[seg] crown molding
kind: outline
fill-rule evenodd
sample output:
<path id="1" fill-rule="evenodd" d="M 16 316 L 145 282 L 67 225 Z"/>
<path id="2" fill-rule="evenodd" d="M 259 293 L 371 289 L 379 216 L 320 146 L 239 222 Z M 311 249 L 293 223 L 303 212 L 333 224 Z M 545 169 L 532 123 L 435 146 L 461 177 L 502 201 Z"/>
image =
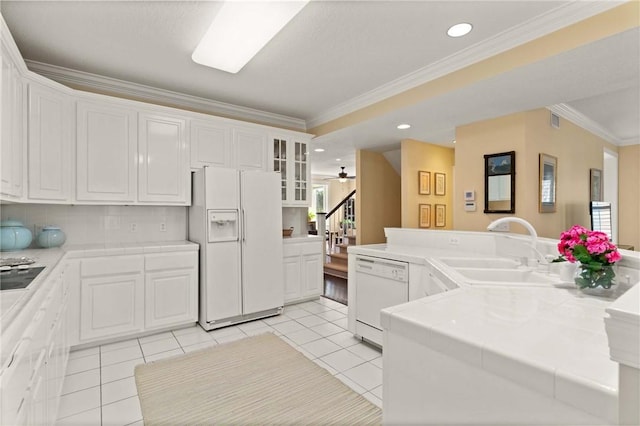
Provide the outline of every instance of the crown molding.
<path id="1" fill-rule="evenodd" d="M 12 61 L 17 67 L 21 74 L 24 74 L 27 70 L 25 63 L 14 40 L 2 15 L 0 13 L 0 41 L 5 48 Z"/>
<path id="2" fill-rule="evenodd" d="M 583 114 L 582 113 L 566 104 L 558 104 L 547 107 L 550 111 L 567 120 L 613 144 L 617 146 L 621 145 L 622 141 L 608 130 L 598 123 Z"/>
<path id="3" fill-rule="evenodd" d="M 301 131 L 306 131 L 305 121 L 301 119 L 221 102 L 208 99 L 144 85 L 53 65 L 35 61 L 25 60 L 28 70 L 60 83 L 85 87 L 127 98 L 142 99 L 151 102 L 157 102 L 174 106 L 180 108 L 194 109 L 199 111 L 231 118 L 279 127 L 284 127 Z"/>
<path id="4" fill-rule="evenodd" d="M 636 145 L 640 144 L 640 137 L 635 137 L 637 138 L 631 138 L 621 139 L 619 145 L 620 146 L 625 146 Z"/>
<path id="5" fill-rule="evenodd" d="M 431 81 L 508 50 L 585 19 L 603 12 L 624 3 L 624 1 L 576 1 L 561 6 L 483 41 L 468 47 L 452 55 L 383 85 L 343 103 L 329 109 L 315 117 L 307 120 L 306 125 L 308 129 L 313 128 L 363 108 Z"/>

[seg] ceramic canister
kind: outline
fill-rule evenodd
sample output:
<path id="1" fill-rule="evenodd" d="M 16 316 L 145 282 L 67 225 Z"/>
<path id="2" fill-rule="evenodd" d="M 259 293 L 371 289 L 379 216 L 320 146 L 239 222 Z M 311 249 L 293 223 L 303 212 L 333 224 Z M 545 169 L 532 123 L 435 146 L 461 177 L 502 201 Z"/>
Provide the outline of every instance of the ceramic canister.
<path id="1" fill-rule="evenodd" d="M 45 226 L 42 230 L 37 237 L 37 242 L 40 247 L 47 248 L 58 247 L 62 245 L 66 240 L 66 236 L 62 230 L 58 227 L 52 226 Z"/>
<path id="2" fill-rule="evenodd" d="M 32 238 L 32 232 L 20 222 L 16 220 L 6 220 L 1 222 L 0 223 L 0 250 L 4 251 L 21 250 L 27 248 L 31 244 Z"/>

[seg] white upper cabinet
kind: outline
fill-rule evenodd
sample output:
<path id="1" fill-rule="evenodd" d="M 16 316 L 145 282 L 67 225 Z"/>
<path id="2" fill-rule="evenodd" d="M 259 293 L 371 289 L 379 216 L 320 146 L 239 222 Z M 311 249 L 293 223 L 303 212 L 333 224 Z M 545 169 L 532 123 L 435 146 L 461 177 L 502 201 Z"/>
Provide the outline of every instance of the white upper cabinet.
<path id="1" fill-rule="evenodd" d="M 242 170 L 267 170 L 267 130 L 259 125 L 252 126 L 239 124 L 231 120 L 216 118 L 209 119 L 194 119 L 191 123 L 191 168 L 199 168 L 206 166 L 232 168 Z"/>
<path id="2" fill-rule="evenodd" d="M 74 141 L 72 127 L 73 120 L 72 109 L 73 105 L 72 98 L 63 92 L 37 83 L 29 83 L 28 139 L 28 162 L 29 166 L 28 195 L 29 199 L 65 202 L 71 203 L 71 195 L 72 145 Z"/>
<path id="3" fill-rule="evenodd" d="M 311 177 L 309 155 L 309 141 L 310 135 L 284 134 L 273 134 L 270 136 L 273 170 L 281 173 L 281 179 L 282 185 L 281 190 L 283 206 L 291 206 L 302 207 L 310 205 L 311 182 Z"/>
<path id="4" fill-rule="evenodd" d="M 233 155 L 232 149 L 231 126 L 225 122 L 220 122 L 216 120 L 192 120 L 190 136 L 191 142 L 191 168 L 201 168 L 205 166 L 222 167 L 232 168 Z"/>
<path id="5" fill-rule="evenodd" d="M 77 190 L 76 199 L 80 201 L 108 201 L 131 202 L 136 201 L 137 180 L 137 113 L 132 109 L 123 108 L 103 101 L 99 103 L 83 101 L 77 101 L 77 163 L 76 174 Z"/>
<path id="6" fill-rule="evenodd" d="M 267 165 L 267 133 L 261 128 L 257 127 L 253 128 L 249 127 L 235 127 L 233 130 L 233 140 L 235 156 L 235 168 L 242 170 L 268 170 Z"/>
<path id="7" fill-rule="evenodd" d="M 23 129 L 24 109 L 23 84 L 15 64 L 11 58 L 8 50 L 3 41 L 1 59 L 2 63 L 1 76 L 1 86 L 0 91 L 2 103 L 1 108 L 0 127 L 1 131 L 0 138 L 0 152 L 1 156 L 0 175 L 0 193 L 3 198 L 11 199 L 20 198 L 23 194 L 23 158 L 24 134 Z"/>
<path id="8" fill-rule="evenodd" d="M 169 204 L 186 205 L 190 204 L 190 171 L 188 162 L 187 149 L 186 120 L 174 116 L 149 113 L 139 113 L 138 151 L 139 157 L 138 180 L 138 201 L 160 204 Z"/>

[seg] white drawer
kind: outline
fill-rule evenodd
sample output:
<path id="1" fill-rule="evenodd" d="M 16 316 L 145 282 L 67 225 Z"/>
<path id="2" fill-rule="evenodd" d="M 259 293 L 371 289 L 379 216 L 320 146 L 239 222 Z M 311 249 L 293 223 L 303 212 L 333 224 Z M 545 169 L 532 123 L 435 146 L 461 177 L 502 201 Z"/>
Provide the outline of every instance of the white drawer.
<path id="1" fill-rule="evenodd" d="M 142 255 L 132 255 L 130 256 L 115 256 L 86 259 L 81 261 L 81 276 L 83 277 L 103 275 L 124 274 L 129 273 L 141 273 L 144 269 L 144 259 Z"/>
<path id="2" fill-rule="evenodd" d="M 310 242 L 302 244 L 301 245 L 301 254 L 305 255 L 310 254 L 321 254 L 322 252 L 322 246 L 320 241 L 316 241 L 318 242 Z"/>
<path id="3" fill-rule="evenodd" d="M 151 271 L 168 270 L 184 268 L 197 268 L 197 252 L 188 252 L 186 253 L 156 254 L 150 254 L 145 256 L 145 271 Z"/>
<path id="4" fill-rule="evenodd" d="M 283 247 L 283 257 L 287 257 L 296 256 L 300 255 L 301 251 L 300 244 L 285 244 Z"/>
<path id="5" fill-rule="evenodd" d="M 321 242 L 294 243 L 283 244 L 283 256 L 286 257 L 301 255 L 316 254 L 322 254 L 322 247 Z"/>

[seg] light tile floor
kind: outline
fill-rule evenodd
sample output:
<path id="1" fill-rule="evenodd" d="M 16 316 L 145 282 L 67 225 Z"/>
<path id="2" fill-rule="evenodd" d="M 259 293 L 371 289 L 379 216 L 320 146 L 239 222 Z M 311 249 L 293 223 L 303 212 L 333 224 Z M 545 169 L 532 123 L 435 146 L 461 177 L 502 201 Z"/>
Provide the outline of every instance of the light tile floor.
<path id="1" fill-rule="evenodd" d="M 266 332 L 272 332 L 376 405 L 382 407 L 382 359 L 380 350 L 357 339 L 347 329 L 347 307 L 329 299 L 319 298 L 318 300 L 287 306 L 282 315 L 206 332 L 201 327 L 196 326 L 76 351 L 71 353 L 61 399 L 57 425 L 142 425 L 142 417 L 133 373 L 136 365 L 168 357 Z"/>

